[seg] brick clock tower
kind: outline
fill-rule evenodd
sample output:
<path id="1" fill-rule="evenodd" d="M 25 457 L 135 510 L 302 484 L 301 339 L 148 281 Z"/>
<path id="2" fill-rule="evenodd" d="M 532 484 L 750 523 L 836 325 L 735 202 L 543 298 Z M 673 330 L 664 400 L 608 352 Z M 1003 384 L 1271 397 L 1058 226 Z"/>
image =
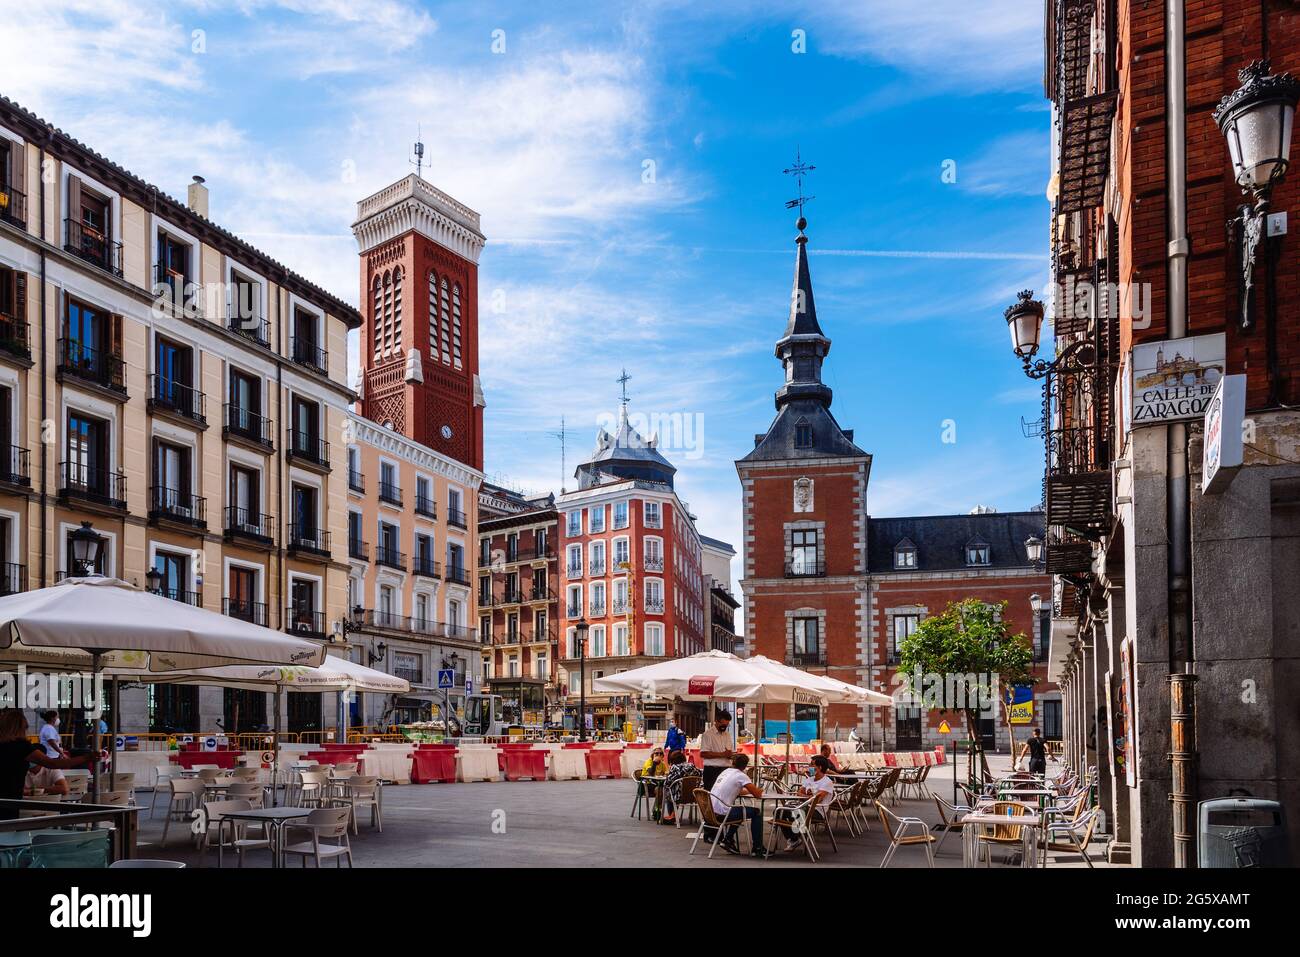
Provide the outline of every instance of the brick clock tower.
<path id="1" fill-rule="evenodd" d="M 789 318 L 774 351 L 784 368 L 784 382 L 775 394 L 776 415 L 766 434 L 756 436 L 754 450 L 736 462 L 742 489 L 745 538 L 744 577 L 746 651 L 871 688 L 865 636 L 870 634 L 870 594 L 866 567 L 867 487 L 872 457 L 853 443 L 853 431 L 842 429 L 831 413 L 832 390 L 821 379 L 822 365 L 831 345 L 818 322 L 807 256 L 806 219 L 797 221 L 796 258 Z M 850 705 L 834 705 L 821 718 L 827 731 L 836 724 L 850 728 L 867 722 L 867 712 Z M 796 720 L 811 720 L 817 715 L 796 713 Z M 768 719 L 787 719 L 769 710 Z"/>
<path id="2" fill-rule="evenodd" d="M 361 414 L 475 469 L 483 469 L 483 397 L 478 371 L 477 262 L 485 241 L 477 213 L 413 174 L 359 202 L 353 231 L 359 245 L 362 325 L 360 345 L 361 380 L 359 386 Z"/>

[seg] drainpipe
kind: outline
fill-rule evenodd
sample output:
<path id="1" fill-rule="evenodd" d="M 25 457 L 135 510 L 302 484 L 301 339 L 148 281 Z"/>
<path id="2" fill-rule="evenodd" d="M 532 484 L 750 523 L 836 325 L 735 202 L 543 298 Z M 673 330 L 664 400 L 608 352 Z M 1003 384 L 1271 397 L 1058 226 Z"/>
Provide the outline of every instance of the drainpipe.
<path id="1" fill-rule="evenodd" d="M 40 280 L 39 306 L 40 312 L 40 391 L 41 413 L 40 446 L 40 488 L 39 497 L 40 533 L 39 556 L 40 565 L 39 580 L 41 589 L 48 586 L 47 562 L 49 550 L 47 540 L 49 516 L 48 491 L 48 444 L 45 440 L 44 423 L 48 418 L 48 397 L 47 312 L 47 254 L 45 249 L 46 233 L 46 186 L 45 165 L 47 160 L 46 147 L 44 142 L 40 148 L 39 180 Z M 49 134 L 47 129 L 45 136 L 48 144 Z"/>
<path id="2" fill-rule="evenodd" d="M 1194 812 L 1196 802 L 1195 771 L 1196 760 L 1195 739 L 1194 649 L 1191 622 L 1190 509 L 1187 424 L 1180 422 L 1167 426 L 1167 515 L 1169 535 L 1168 572 L 1171 791 L 1174 867 L 1187 868 L 1195 867 Z M 1166 46 L 1168 259 L 1167 332 L 1170 340 L 1187 336 L 1187 258 L 1190 246 L 1187 229 L 1186 174 L 1186 115 L 1185 0 L 1166 0 Z"/>

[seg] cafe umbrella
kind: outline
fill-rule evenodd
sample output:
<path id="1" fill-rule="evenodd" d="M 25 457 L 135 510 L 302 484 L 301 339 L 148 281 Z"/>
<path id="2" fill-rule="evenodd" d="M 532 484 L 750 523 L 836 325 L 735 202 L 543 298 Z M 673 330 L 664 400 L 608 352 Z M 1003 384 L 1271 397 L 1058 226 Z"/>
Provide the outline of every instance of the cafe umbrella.
<path id="1" fill-rule="evenodd" d="M 0 597 L 0 662 L 41 667 L 59 671 L 84 670 L 98 683 L 105 668 L 132 669 L 148 674 L 239 664 L 321 665 L 325 657 L 325 646 L 168 598 L 114 578 L 90 575 L 68 578 L 54 586 Z M 96 760 L 92 777 L 92 799 L 98 798 L 99 764 Z M 96 755 L 101 747 L 98 721 L 93 736 Z"/>

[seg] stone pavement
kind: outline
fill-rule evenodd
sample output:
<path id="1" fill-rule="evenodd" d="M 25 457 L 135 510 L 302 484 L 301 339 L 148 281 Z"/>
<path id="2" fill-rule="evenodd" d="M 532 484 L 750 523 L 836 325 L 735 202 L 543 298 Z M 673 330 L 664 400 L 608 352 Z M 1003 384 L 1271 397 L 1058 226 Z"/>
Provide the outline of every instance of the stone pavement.
<path id="1" fill-rule="evenodd" d="M 539 867 L 543 866 L 662 867 L 810 866 L 806 855 L 780 854 L 766 862 L 729 855 L 719 849 L 712 861 L 706 860 L 708 848 L 702 841 L 694 856 L 688 855 L 690 827 L 677 829 L 630 817 L 634 791 L 631 780 L 408 785 L 385 788 L 383 834 L 368 826 L 368 815 L 362 811 L 361 834 L 351 839 L 356 867 Z M 851 838 L 843 826 L 837 828 L 838 854 L 822 834 L 817 839 L 824 866 L 878 866 L 888 845 L 878 819 L 873 817 L 869 833 Z M 215 849 L 204 857 L 194 851 L 185 825 L 173 821 L 166 848 L 156 846 L 162 832 L 161 807 L 155 820 L 141 813 L 141 845 L 137 856 L 185 860 L 192 866 L 216 867 Z M 893 811 L 935 823 L 939 819 L 934 801 L 902 800 Z M 936 867 L 961 867 L 960 834 L 951 834 L 936 857 Z M 952 799 L 951 765 L 935 769 L 927 782 L 934 793 Z M 921 848 L 901 848 L 890 867 L 925 867 L 927 858 Z M 248 852 L 246 867 L 269 867 L 269 855 L 265 850 Z M 1054 854 L 1052 866 L 1084 866 L 1077 855 Z M 1097 865 L 1104 865 L 1104 848 L 1095 842 L 1090 853 Z M 1002 772 L 1010 762 L 1003 756 L 994 769 Z M 226 853 L 225 867 L 235 867 L 234 854 Z"/>

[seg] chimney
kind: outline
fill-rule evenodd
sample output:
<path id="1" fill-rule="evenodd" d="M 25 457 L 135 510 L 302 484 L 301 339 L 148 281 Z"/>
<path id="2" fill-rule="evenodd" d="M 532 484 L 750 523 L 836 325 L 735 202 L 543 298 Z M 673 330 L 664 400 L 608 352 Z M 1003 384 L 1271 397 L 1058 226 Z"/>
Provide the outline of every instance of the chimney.
<path id="1" fill-rule="evenodd" d="M 205 181 L 202 176 L 194 175 L 192 183 L 188 186 L 187 205 L 191 211 L 207 219 L 209 211 L 209 189 L 204 185 Z"/>

